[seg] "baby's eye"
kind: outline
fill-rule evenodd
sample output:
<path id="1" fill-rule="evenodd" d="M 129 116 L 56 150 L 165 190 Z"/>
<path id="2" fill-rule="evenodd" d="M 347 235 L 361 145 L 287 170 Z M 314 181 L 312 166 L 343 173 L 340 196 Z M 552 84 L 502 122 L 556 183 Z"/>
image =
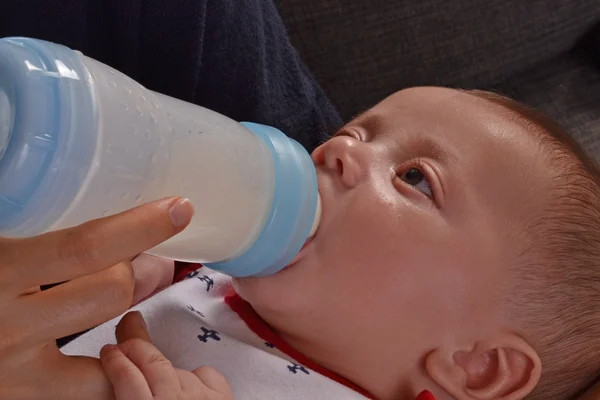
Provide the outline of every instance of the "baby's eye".
<path id="1" fill-rule="evenodd" d="M 333 136 L 333 137 L 344 136 L 350 137 L 362 142 L 364 140 L 361 134 L 360 134 L 355 130 L 344 127 Z"/>
<path id="2" fill-rule="evenodd" d="M 414 187 L 430 198 L 434 197 L 433 196 L 432 189 L 430 183 L 425 175 L 420 169 L 416 168 L 410 168 L 404 172 L 400 175 L 400 179 L 406 183 Z"/>

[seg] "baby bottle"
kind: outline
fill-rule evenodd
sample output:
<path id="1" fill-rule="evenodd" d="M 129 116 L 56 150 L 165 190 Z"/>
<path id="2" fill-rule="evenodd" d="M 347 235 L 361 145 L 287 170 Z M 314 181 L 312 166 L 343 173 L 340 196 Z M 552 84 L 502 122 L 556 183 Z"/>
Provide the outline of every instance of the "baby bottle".
<path id="1" fill-rule="evenodd" d="M 316 229 L 321 215 L 315 169 L 309 155 L 302 146 L 272 127 L 250 123 L 239 123 L 210 110 L 151 91 L 110 67 L 61 45 L 28 38 L 0 39 L 0 237 L 28 237 L 48 231 L 70 227 L 86 221 L 120 212 L 146 202 L 169 196 L 180 196 L 190 199 L 196 212 L 191 224 L 181 233 L 148 252 L 154 255 L 182 261 L 197 262 L 232 276 L 265 276 L 279 271 L 289 263 Z"/>

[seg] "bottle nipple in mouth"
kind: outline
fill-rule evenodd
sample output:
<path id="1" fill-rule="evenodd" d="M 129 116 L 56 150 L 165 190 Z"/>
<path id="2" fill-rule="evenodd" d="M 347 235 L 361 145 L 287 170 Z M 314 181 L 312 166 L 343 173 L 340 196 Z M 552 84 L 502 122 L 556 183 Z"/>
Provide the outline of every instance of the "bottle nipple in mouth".
<path id="1" fill-rule="evenodd" d="M 319 194 L 317 194 L 317 207 L 314 220 L 308 238 L 312 238 L 316 233 L 320 224 L 321 218 L 321 210 L 322 212 L 321 203 L 321 199 Z"/>

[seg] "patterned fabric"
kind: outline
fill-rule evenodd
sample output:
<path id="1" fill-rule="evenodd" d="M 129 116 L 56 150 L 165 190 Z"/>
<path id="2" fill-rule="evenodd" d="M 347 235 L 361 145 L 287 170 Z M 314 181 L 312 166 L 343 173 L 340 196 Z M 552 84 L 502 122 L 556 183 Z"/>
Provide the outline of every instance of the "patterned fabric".
<path id="1" fill-rule="evenodd" d="M 176 284 L 134 308 L 142 311 L 154 341 L 164 353 L 170 357 L 176 367 L 193 369 L 199 366 L 208 365 L 216 367 L 224 373 L 232 386 L 236 400 L 251 399 L 351 399 L 374 398 L 370 394 L 351 382 L 313 362 L 290 346 L 273 331 L 256 313 L 251 306 L 237 295 L 231 286 L 230 278 L 195 264 L 186 264 L 181 266 L 175 278 Z M 114 343 L 114 329 L 120 317 L 95 329 L 61 349 L 65 354 L 96 356 L 105 343 Z M 432 393 L 426 390 L 417 395 L 416 400 L 436 400 Z M 222 370 L 223 363 L 230 363 Z M 172 319 L 171 314 L 178 316 Z"/>
<path id="2" fill-rule="evenodd" d="M 274 333 L 256 314 L 249 305 L 236 295 L 231 286 L 231 278 L 207 269 L 202 269 L 189 274 L 185 280 L 172 286 L 134 307 L 143 314 L 154 343 L 176 367 L 191 370 L 208 364 L 224 374 L 231 386 L 236 400 L 284 399 L 288 400 L 323 399 L 363 399 L 371 396 L 343 378 L 312 362 L 301 354 L 295 351 Z M 115 343 L 114 331 L 120 316 L 81 336 L 61 349 L 65 354 L 97 356 L 103 344 Z"/>

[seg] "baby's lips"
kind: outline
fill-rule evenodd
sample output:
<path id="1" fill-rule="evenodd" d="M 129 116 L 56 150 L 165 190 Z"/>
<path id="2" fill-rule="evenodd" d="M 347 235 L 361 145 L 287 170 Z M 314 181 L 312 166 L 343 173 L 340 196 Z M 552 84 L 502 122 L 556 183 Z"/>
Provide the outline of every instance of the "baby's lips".
<path id="1" fill-rule="evenodd" d="M 435 400 L 435 398 L 432 393 L 426 390 L 426 391 L 421 392 L 417 397 L 416 400 Z"/>

